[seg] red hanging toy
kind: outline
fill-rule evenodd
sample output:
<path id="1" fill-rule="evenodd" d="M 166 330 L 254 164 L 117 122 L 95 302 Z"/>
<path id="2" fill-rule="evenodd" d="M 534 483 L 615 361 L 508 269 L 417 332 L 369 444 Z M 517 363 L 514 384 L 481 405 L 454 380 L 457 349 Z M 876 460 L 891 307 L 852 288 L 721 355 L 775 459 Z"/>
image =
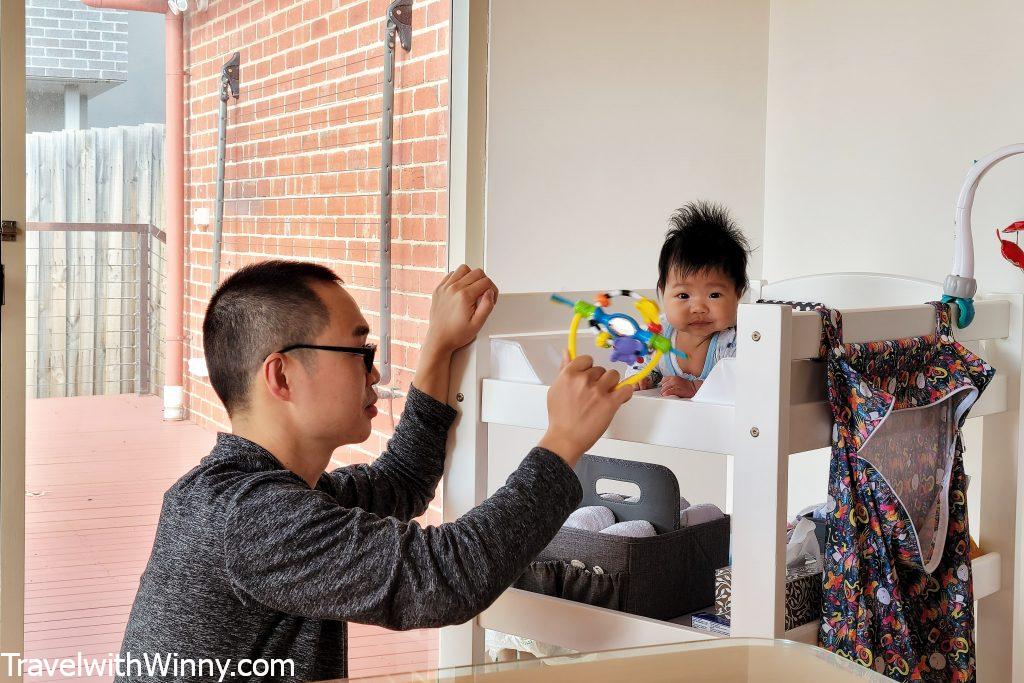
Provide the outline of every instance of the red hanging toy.
<path id="1" fill-rule="evenodd" d="M 1014 243 L 1000 237 L 1000 231 L 996 229 L 996 235 L 1001 245 L 1001 255 L 1008 261 L 1024 271 L 1024 251 L 1019 244 L 1018 240 L 1020 231 L 1024 230 L 1024 221 L 1017 221 L 1002 230 L 1003 233 L 1013 233 L 1015 238 Z"/>

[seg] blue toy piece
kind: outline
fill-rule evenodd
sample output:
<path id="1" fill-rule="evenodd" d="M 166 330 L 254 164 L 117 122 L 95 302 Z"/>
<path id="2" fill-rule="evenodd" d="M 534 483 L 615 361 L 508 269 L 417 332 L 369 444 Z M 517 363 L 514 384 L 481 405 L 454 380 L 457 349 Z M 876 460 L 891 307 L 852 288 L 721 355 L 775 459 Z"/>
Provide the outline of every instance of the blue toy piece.
<path id="1" fill-rule="evenodd" d="M 615 337 L 613 340 L 613 351 L 610 358 L 614 362 L 623 362 L 629 364 L 638 363 L 642 363 L 647 351 L 646 345 L 638 339 L 631 337 Z"/>

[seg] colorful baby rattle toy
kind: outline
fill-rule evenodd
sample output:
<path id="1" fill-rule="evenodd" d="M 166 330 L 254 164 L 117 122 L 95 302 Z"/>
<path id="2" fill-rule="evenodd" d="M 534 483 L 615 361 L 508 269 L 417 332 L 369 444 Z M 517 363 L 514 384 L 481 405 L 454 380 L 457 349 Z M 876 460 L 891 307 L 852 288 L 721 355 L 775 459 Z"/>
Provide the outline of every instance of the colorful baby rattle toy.
<path id="1" fill-rule="evenodd" d="M 568 348 L 570 359 L 576 358 L 577 332 L 582 319 L 587 318 L 591 327 L 600 330 L 594 342 L 598 348 L 612 348 L 611 360 L 629 363 L 643 363 L 647 355 L 652 356 L 645 366 L 637 373 L 619 383 L 616 388 L 639 382 L 653 371 L 664 354 L 673 354 L 681 358 L 687 358 L 685 353 L 672 347 L 671 340 L 661 335 L 662 327 L 659 323 L 659 309 L 656 303 L 630 290 L 619 290 L 613 293 L 604 293 L 596 296 L 596 305 L 581 300 L 574 302 L 556 294 L 551 294 L 552 301 L 570 306 L 575 311 L 569 331 Z M 634 305 L 645 323 L 646 329 L 640 326 L 632 316 L 620 313 L 609 314 L 602 309 L 608 307 L 615 296 L 628 296 L 635 300 Z"/>

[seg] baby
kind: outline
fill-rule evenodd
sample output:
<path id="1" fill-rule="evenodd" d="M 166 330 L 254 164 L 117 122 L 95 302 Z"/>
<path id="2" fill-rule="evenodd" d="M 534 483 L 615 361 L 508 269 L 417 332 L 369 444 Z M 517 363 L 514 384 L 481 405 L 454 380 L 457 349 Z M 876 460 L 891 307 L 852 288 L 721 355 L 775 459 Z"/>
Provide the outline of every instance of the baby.
<path id="1" fill-rule="evenodd" d="M 724 207 L 706 202 L 692 202 L 674 212 L 659 259 L 658 292 L 662 300 L 662 334 L 670 339 L 675 348 L 688 354 L 684 360 L 673 354 L 663 356 L 654 372 L 638 384 L 639 389 L 660 387 L 662 395 L 691 399 L 718 359 L 735 356 L 736 324 L 739 300 L 748 288 L 747 265 L 749 249 L 748 242 Z"/>

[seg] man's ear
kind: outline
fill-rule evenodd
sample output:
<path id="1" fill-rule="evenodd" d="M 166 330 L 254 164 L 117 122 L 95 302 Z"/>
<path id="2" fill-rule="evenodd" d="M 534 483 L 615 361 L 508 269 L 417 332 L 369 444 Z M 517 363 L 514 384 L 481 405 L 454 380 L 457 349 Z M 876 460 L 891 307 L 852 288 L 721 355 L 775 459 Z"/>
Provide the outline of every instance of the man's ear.
<path id="1" fill-rule="evenodd" d="M 291 389 L 287 373 L 288 358 L 282 354 L 275 353 L 268 356 L 261 367 L 260 380 L 273 398 L 289 402 L 291 398 Z"/>

